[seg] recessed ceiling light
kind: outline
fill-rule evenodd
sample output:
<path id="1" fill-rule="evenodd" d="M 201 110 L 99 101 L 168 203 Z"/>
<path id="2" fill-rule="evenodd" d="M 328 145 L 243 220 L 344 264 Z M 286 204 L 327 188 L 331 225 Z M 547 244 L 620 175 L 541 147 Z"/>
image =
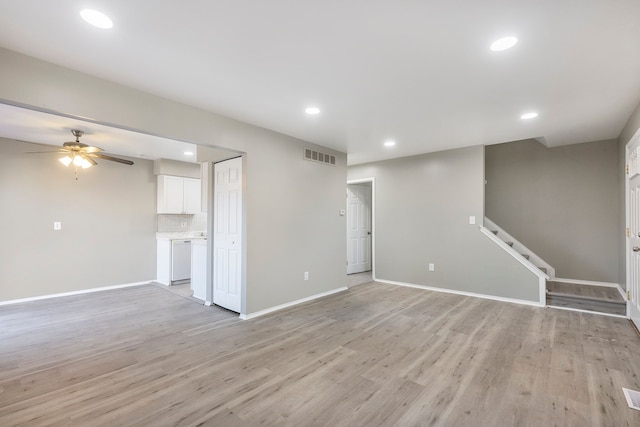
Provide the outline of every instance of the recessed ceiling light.
<path id="1" fill-rule="evenodd" d="M 392 140 L 388 140 L 384 142 L 384 146 L 389 147 L 395 146 L 396 144 L 396 142 Z"/>
<path id="2" fill-rule="evenodd" d="M 528 113 L 522 114 L 520 118 L 524 120 L 532 119 L 537 117 L 538 115 L 538 113 L 536 112 L 530 112 Z"/>
<path id="3" fill-rule="evenodd" d="M 190 151 L 186 151 L 185 150 L 184 155 L 189 156 L 193 156 L 194 154 L 195 153 Z"/>
<path id="4" fill-rule="evenodd" d="M 320 113 L 320 109 L 317 107 L 309 107 L 305 109 L 306 114 L 311 115 L 316 115 Z"/>
<path id="5" fill-rule="evenodd" d="M 518 41 L 517 37 L 509 36 L 507 37 L 501 38 L 495 41 L 490 45 L 490 49 L 493 51 L 502 51 L 513 47 Z"/>
<path id="6" fill-rule="evenodd" d="M 105 29 L 109 29 L 113 27 L 113 22 L 109 17 L 102 13 L 98 11 L 90 9 L 83 9 L 80 13 L 81 17 L 88 23 L 98 28 Z"/>

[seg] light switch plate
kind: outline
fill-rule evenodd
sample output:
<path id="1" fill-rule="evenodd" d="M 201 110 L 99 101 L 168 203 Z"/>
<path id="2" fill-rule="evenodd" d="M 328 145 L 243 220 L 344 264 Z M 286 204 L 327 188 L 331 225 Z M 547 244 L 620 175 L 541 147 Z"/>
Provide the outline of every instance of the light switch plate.
<path id="1" fill-rule="evenodd" d="M 472 225 L 476 224 L 476 217 L 474 216 L 469 216 L 469 224 Z"/>
<path id="2" fill-rule="evenodd" d="M 56 231 L 62 230 L 61 229 L 61 222 L 57 221 L 53 223 L 54 229 Z"/>
<path id="3" fill-rule="evenodd" d="M 430 272 L 434 272 L 435 270 L 435 265 L 433 263 L 429 263 L 429 266 L 428 267 Z"/>

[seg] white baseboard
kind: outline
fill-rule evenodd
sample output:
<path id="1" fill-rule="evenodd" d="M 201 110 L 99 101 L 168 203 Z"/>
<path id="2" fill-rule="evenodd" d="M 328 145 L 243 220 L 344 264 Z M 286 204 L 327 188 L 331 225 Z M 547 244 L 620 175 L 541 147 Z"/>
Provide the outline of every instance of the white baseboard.
<path id="1" fill-rule="evenodd" d="M 535 301 L 522 300 L 496 296 L 491 295 L 481 294 L 436 287 L 393 281 L 382 279 L 376 279 L 377 282 L 420 289 L 452 294 L 479 298 L 493 300 L 503 302 L 513 303 L 538 307 L 545 307 L 545 305 Z"/>
<path id="2" fill-rule="evenodd" d="M 592 281 L 575 279 L 561 278 L 556 278 L 549 281 L 576 284 L 592 286 L 613 287 L 619 287 L 618 283 L 604 282 Z"/>
<path id="3" fill-rule="evenodd" d="M 547 308 L 569 311 L 584 313 L 589 314 L 619 318 L 624 319 L 628 319 L 628 317 L 624 315 L 620 315 L 605 313 L 590 311 L 581 309 L 577 309 L 568 307 L 564 307 L 548 305 Z"/>
<path id="4" fill-rule="evenodd" d="M 248 320 L 271 313 L 277 311 L 320 298 L 348 290 L 348 287 L 341 287 L 329 291 L 317 294 L 304 298 L 287 303 L 276 306 L 270 308 L 247 314 L 240 314 L 240 319 L 244 320 Z"/>
<path id="5" fill-rule="evenodd" d="M 103 291 L 123 288 L 144 285 L 151 284 L 154 280 L 148 280 L 150 281 L 136 282 L 125 284 L 102 287 L 75 291 L 31 297 L 19 299 L 4 301 L 0 301 L 0 306 L 20 303 L 46 299 L 62 297 L 83 294 Z"/>

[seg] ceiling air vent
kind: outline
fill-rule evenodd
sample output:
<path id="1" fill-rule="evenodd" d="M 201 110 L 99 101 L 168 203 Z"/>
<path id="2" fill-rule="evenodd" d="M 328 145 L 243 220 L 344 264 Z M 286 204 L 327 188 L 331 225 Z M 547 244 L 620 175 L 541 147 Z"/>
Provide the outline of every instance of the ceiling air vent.
<path id="1" fill-rule="evenodd" d="M 305 148 L 304 151 L 304 159 L 316 162 L 335 166 L 336 162 L 335 156 L 328 154 L 316 151 L 311 149 Z"/>

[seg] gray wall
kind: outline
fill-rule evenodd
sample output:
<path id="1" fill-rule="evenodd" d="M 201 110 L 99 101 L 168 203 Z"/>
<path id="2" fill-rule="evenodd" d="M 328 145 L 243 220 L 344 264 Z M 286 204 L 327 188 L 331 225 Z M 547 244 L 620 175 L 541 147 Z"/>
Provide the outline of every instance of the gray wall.
<path id="1" fill-rule="evenodd" d="M 375 177 L 375 276 L 381 279 L 522 300 L 538 301 L 538 278 L 481 233 L 477 225 L 469 225 L 469 216 L 476 216 L 478 225 L 482 222 L 484 199 L 484 147 L 475 147 L 441 152 L 349 167 L 347 177 L 351 180 Z M 435 263 L 435 272 L 428 272 L 428 263 Z"/>
<path id="2" fill-rule="evenodd" d="M 170 175 L 177 176 L 200 179 L 201 178 L 200 163 L 192 163 L 166 159 L 158 159 L 153 161 L 154 173 L 156 175 Z"/>
<path id="3" fill-rule="evenodd" d="M 626 159 L 626 145 L 634 135 L 640 128 L 640 103 L 629 118 L 618 139 L 618 151 L 619 149 L 618 159 L 619 163 L 618 168 L 619 206 L 619 213 L 618 244 L 620 256 L 619 261 L 619 282 L 626 284 L 626 263 L 627 259 L 626 248 L 626 191 L 625 187 L 626 183 L 625 167 Z"/>
<path id="4" fill-rule="evenodd" d="M 346 172 L 346 155 L 310 144 L 303 141 L 182 104 L 168 100 L 6 50 L 0 49 L 0 98 L 10 102 L 87 117 L 133 130 L 139 130 L 169 138 L 239 151 L 246 153 L 246 166 L 244 179 L 247 216 L 246 233 L 247 237 L 246 314 L 345 286 L 345 262 L 346 256 L 345 219 L 338 214 L 344 207 Z M 336 155 L 336 167 L 326 166 L 303 160 L 303 150 L 306 146 Z M 303 271 L 311 273 L 308 281 L 303 280 Z M 25 250 L 27 243 L 20 243 L 21 250 Z M 34 261 L 39 264 L 45 261 L 39 258 Z"/>
<path id="5" fill-rule="evenodd" d="M 486 146 L 486 216 L 532 250 L 555 268 L 557 277 L 619 283 L 618 267 L 619 254 L 618 247 L 618 146 L 616 140 L 580 144 L 549 148 L 534 140 Z"/>
<path id="6" fill-rule="evenodd" d="M 3 225 L 0 243 L 0 301 L 151 280 L 155 278 L 155 180 L 152 161 L 136 159 L 133 167 L 100 160 L 98 166 L 79 171 L 77 182 L 72 167 L 66 168 L 56 160 L 61 155 L 35 154 L 23 154 L 30 151 L 44 151 L 45 147 L 0 138 L 0 221 Z M 53 221 L 62 221 L 62 231 L 53 231 Z"/>

